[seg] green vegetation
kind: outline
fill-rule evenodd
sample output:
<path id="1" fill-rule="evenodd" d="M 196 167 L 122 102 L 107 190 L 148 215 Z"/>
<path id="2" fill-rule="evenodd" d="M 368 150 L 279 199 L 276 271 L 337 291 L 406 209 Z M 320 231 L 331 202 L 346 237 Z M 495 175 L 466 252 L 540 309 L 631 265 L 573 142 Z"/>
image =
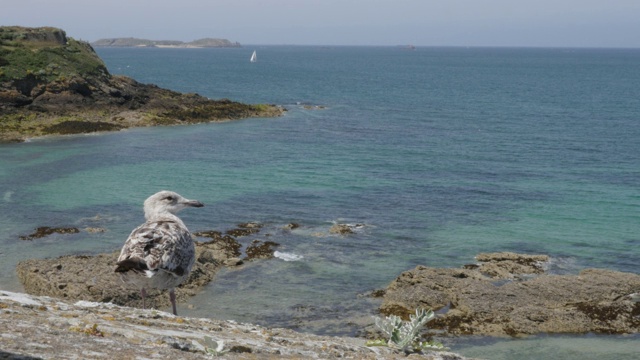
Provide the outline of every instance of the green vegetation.
<path id="1" fill-rule="evenodd" d="M 42 28 L 37 34 L 25 32 L 23 28 L 9 27 L 1 27 L 0 32 L 0 82 L 21 79 L 31 76 L 40 81 L 52 81 L 79 76 L 98 76 L 109 75 L 105 65 L 88 43 L 75 40 L 71 38 L 67 38 L 63 31 L 55 28 Z"/>
<path id="2" fill-rule="evenodd" d="M 198 342 L 197 343 L 203 350 L 206 354 L 212 357 L 216 357 L 221 356 L 228 352 L 229 350 L 224 349 L 224 343 L 222 340 L 218 341 L 213 340 L 210 336 L 205 336 L 202 344 Z"/>
<path id="3" fill-rule="evenodd" d="M 124 129 L 120 125 L 97 121 L 98 122 L 90 122 L 78 120 L 67 120 L 54 125 L 49 126 L 43 129 L 44 134 L 61 134 L 65 135 L 72 134 L 89 133 L 103 131 L 114 131 Z"/>
<path id="4" fill-rule="evenodd" d="M 417 309 L 415 315 L 410 315 L 410 321 L 403 321 L 400 317 L 393 315 L 389 316 L 384 319 L 377 317 L 375 319 L 375 324 L 388 338 L 388 340 L 376 340 L 367 342 L 367 346 L 388 346 L 406 353 L 417 352 L 428 349 L 431 350 L 445 350 L 444 346 L 440 343 L 432 342 L 419 342 L 420 332 L 427 323 L 436 316 L 432 310 Z"/>
<path id="5" fill-rule="evenodd" d="M 211 100 L 196 94 L 184 94 L 150 85 L 142 84 L 130 78 L 110 75 L 104 63 L 88 43 L 69 38 L 63 30 L 49 27 L 33 28 L 0 26 L 0 142 L 24 141 L 27 137 L 54 134 L 72 134 L 102 131 L 112 131 L 135 126 L 170 125 L 230 120 L 251 117 L 270 117 L 282 115 L 285 109 L 271 105 L 249 105 L 226 100 Z M 215 39 L 202 39 L 202 44 L 212 43 Z"/>

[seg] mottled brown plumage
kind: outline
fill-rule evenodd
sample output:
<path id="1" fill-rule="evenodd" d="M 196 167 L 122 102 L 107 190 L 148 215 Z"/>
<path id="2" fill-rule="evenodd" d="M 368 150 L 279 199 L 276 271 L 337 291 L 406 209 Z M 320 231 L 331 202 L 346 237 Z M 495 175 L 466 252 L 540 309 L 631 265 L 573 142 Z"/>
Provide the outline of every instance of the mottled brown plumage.
<path id="1" fill-rule="evenodd" d="M 132 231 L 122 248 L 115 271 L 121 274 L 124 281 L 140 288 L 143 301 L 143 307 L 147 288 L 169 289 L 170 298 L 174 314 L 177 315 L 174 288 L 179 285 L 188 277 L 195 260 L 195 250 L 191 234 L 184 224 L 175 214 L 185 207 L 203 207 L 202 203 L 184 198 L 176 193 L 168 191 L 161 191 L 148 198 L 144 204 L 145 217 L 147 221 Z"/>

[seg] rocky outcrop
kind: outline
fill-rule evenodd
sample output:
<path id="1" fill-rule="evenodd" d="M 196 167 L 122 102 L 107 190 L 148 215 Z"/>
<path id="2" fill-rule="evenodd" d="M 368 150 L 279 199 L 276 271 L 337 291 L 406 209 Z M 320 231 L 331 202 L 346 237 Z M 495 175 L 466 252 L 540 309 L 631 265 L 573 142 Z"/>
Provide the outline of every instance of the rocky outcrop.
<path id="1" fill-rule="evenodd" d="M 230 120 L 251 117 L 269 117 L 282 115 L 285 109 L 272 105 L 248 105 L 224 99 L 212 100 L 196 94 L 184 94 L 150 85 L 140 83 L 130 78 L 111 75 L 103 62 L 89 44 L 66 36 L 64 30 L 53 28 L 0 27 L 0 110 L 0 141 L 21 141 L 27 137 L 51 134 L 68 134 L 118 130 L 138 126 L 171 125 Z"/>
<path id="2" fill-rule="evenodd" d="M 5 40 L 11 40 L 26 41 L 36 43 L 47 43 L 59 45 L 63 45 L 67 44 L 67 37 L 65 32 L 60 29 L 49 27 L 32 28 L 16 26 L 8 26 L 6 27 L 0 27 L 0 39 Z"/>
<path id="3" fill-rule="evenodd" d="M 138 289 L 127 287 L 114 271 L 119 251 L 108 254 L 101 254 L 93 256 L 83 255 L 74 255 L 64 256 L 52 259 L 33 259 L 20 262 L 17 266 L 17 274 L 26 292 L 30 294 L 51 296 L 63 299 L 102 302 L 109 302 L 120 305 L 142 307 L 142 301 Z M 198 293 L 202 287 L 209 283 L 226 261 L 234 256 L 221 249 L 218 243 L 199 243 L 196 248 L 197 254 L 197 260 L 189 277 L 176 291 L 177 301 L 181 302 Z M 170 305 L 169 298 L 165 291 L 150 290 L 146 298 L 146 306 L 152 308 L 165 308 Z"/>
<path id="4" fill-rule="evenodd" d="M 83 301 L 72 302 L 46 297 L 39 297 L 0 290 L 0 327 L 2 331 L 0 357 L 4 359 L 212 359 L 207 353 L 207 337 L 217 342 L 224 341 L 224 359 L 331 359 L 340 358 L 363 359 L 404 359 L 408 357 L 403 353 L 397 353 L 386 347 L 365 347 L 365 339 L 314 336 L 283 329 L 271 329 L 255 325 L 209 319 L 177 317 L 161 311 L 136 309 L 109 304 Z M 439 360 L 465 360 L 462 356 L 447 352 L 427 352 L 423 354 L 413 354 L 409 358 Z"/>
<path id="5" fill-rule="evenodd" d="M 437 310 L 442 314 L 428 324 L 429 328 L 452 334 L 473 334 L 477 335 L 512 336 L 541 333 L 640 333 L 640 303 L 635 302 L 627 295 L 640 292 L 640 275 L 600 269 L 586 269 L 575 275 L 553 275 L 544 273 L 545 255 L 524 255 L 509 253 L 478 254 L 477 260 L 481 263 L 463 268 L 432 268 L 421 266 L 403 273 L 389 285 L 384 294 L 380 311 L 384 314 L 395 314 L 406 318 L 419 307 Z"/>
<path id="6" fill-rule="evenodd" d="M 356 232 L 356 230 L 361 229 L 366 225 L 362 224 L 343 224 L 337 223 L 339 224 L 334 224 L 329 230 L 330 235 L 331 234 L 346 235 L 352 234 Z"/>
<path id="7" fill-rule="evenodd" d="M 54 233 L 63 234 L 70 234 L 77 233 L 80 231 L 78 228 L 70 227 L 66 228 L 60 227 L 61 228 L 43 226 L 35 229 L 33 233 L 24 236 L 20 236 L 20 240 L 31 240 L 41 238 L 50 235 Z"/>
<path id="8" fill-rule="evenodd" d="M 119 305 L 142 307 L 142 301 L 138 289 L 127 287 L 114 271 L 119 252 L 91 255 L 69 255 L 51 259 L 32 259 L 19 262 L 16 269 L 18 277 L 28 294 L 50 296 L 63 299 L 108 302 Z M 254 240 L 247 245 L 243 259 L 242 245 L 235 238 L 258 234 L 262 225 L 257 223 L 242 223 L 236 228 L 228 230 L 225 234 L 219 231 L 208 231 L 194 232 L 194 236 L 209 239 L 203 242 L 196 240 L 196 261 L 189 278 L 175 291 L 179 303 L 200 292 L 202 288 L 214 279 L 217 272 L 223 267 L 233 267 L 241 265 L 246 261 L 273 258 L 273 254 L 278 244 L 274 242 Z M 153 308 L 163 308 L 169 306 L 169 298 L 166 292 L 147 289 L 146 306 Z M 24 238 L 29 240 L 57 233 L 79 232 L 77 228 L 63 228 L 41 227 L 32 234 Z M 91 231 L 106 231 L 103 229 L 91 229 Z"/>

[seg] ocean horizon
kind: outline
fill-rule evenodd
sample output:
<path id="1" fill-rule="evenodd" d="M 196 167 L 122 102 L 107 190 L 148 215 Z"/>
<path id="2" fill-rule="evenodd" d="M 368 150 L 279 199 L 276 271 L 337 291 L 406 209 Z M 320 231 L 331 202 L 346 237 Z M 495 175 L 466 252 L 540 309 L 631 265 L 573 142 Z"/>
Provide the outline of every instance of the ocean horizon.
<path id="1" fill-rule="evenodd" d="M 227 319 L 330 335 L 357 335 L 375 314 L 380 302 L 365 295 L 386 286 L 402 272 L 418 266 L 457 267 L 473 262 L 477 253 L 501 251 L 550 255 L 552 274 L 576 274 L 587 267 L 637 273 L 640 256 L 640 57 L 640 49 L 469 47 L 335 46 L 285 46 L 245 45 L 241 48 L 207 49 L 95 48 L 111 73 L 182 92 L 249 103 L 279 104 L 289 109 L 284 116 L 184 126 L 138 128 L 110 133 L 36 138 L 22 144 L 0 144 L 0 227 L 0 289 L 22 291 L 14 270 L 19 260 L 75 254 L 93 254 L 120 249 L 130 231 L 143 221 L 142 202 L 156 191 L 167 189 L 206 203 L 203 209 L 182 211 L 181 217 L 191 231 L 232 229 L 239 223 L 258 222 L 264 225 L 258 236 L 239 239 L 245 247 L 254 239 L 277 241 L 280 258 L 248 263 L 239 269 L 225 270 L 195 298 L 178 306 L 180 315 Z M 635 359 L 638 335 L 583 335 L 541 335 L 523 339 L 439 338 L 456 353 L 485 358 Z M 18 240 L 38 226 L 102 227 L 103 233 L 56 234 L 33 241 Z M 354 235 L 340 236 L 328 232 L 335 223 L 358 225 Z M 301 225 L 292 231 L 282 229 L 292 222 Z M 255 49 L 258 62 L 248 61 Z"/>

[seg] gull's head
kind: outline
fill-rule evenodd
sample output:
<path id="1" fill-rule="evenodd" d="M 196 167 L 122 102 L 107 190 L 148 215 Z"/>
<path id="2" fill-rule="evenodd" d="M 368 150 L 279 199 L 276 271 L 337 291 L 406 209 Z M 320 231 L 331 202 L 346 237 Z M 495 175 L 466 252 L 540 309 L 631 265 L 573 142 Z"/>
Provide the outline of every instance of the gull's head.
<path id="1" fill-rule="evenodd" d="M 176 193 L 171 191 L 161 191 L 145 199 L 144 206 L 145 218 L 148 220 L 160 216 L 170 214 L 174 215 L 181 210 L 188 207 L 200 207 L 205 206 L 200 201 L 187 199 Z"/>

